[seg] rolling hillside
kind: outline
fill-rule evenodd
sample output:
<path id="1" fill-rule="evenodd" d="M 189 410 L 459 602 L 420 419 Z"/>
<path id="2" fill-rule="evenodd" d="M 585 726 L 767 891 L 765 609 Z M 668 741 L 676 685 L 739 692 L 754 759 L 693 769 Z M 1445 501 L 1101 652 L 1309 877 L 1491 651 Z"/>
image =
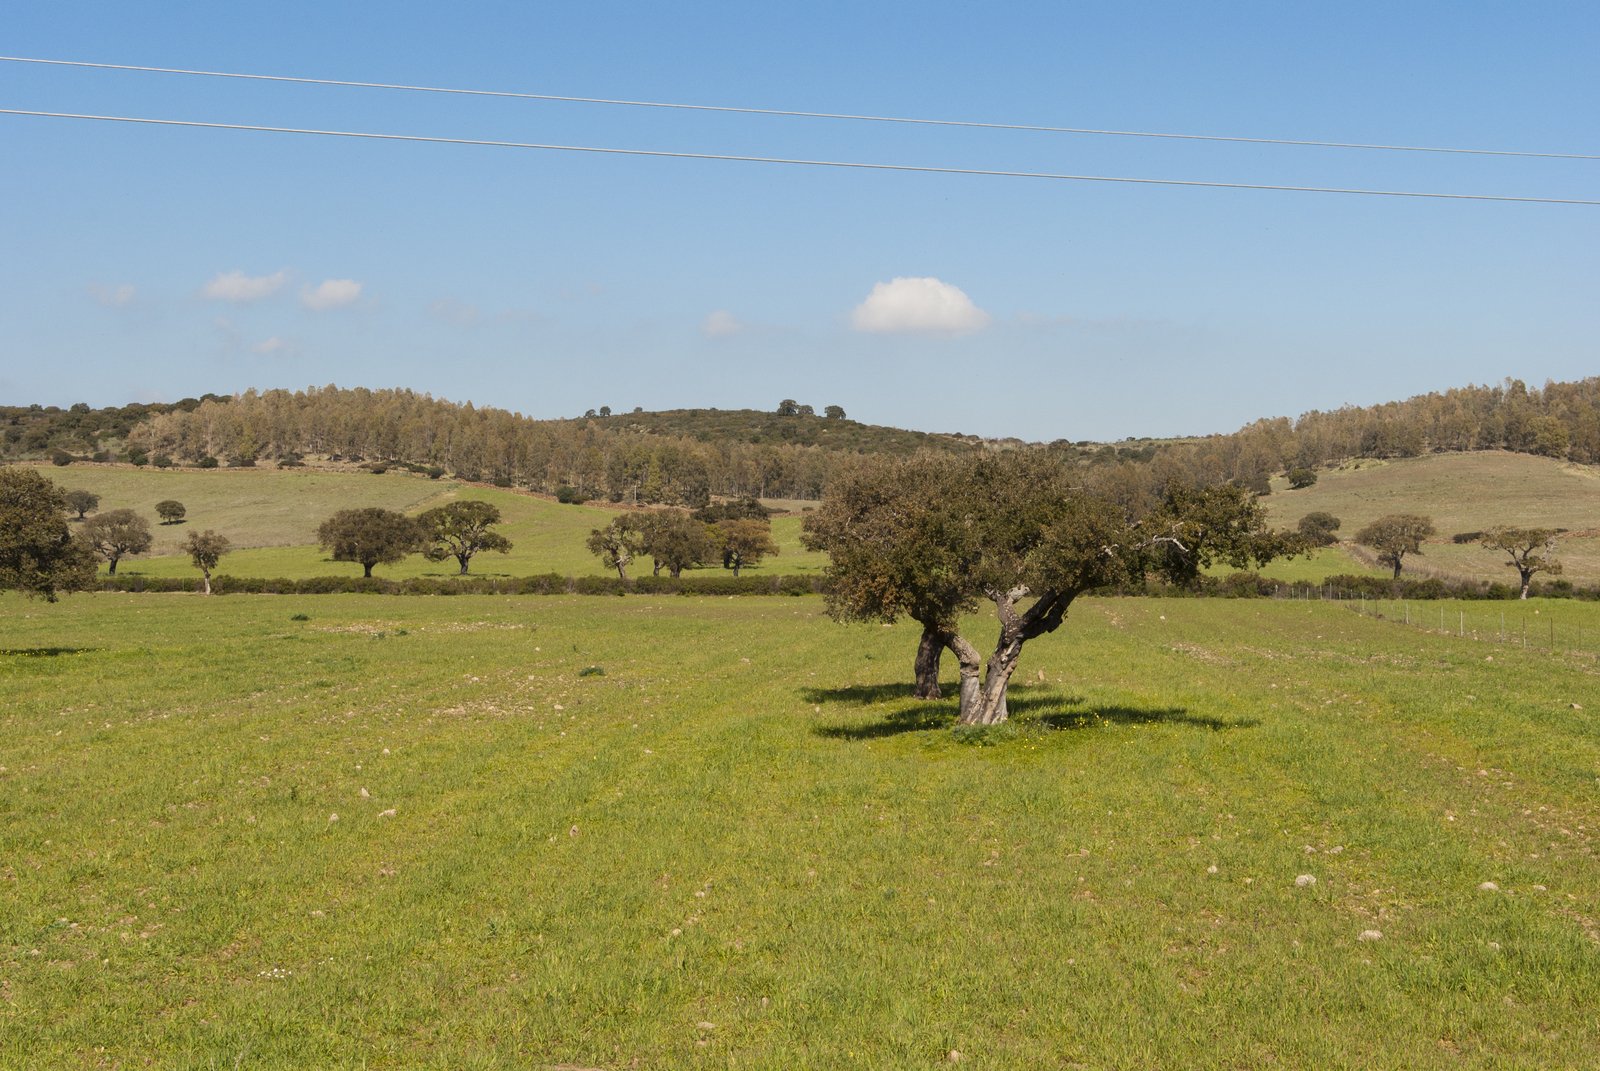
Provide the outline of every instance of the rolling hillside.
<path id="1" fill-rule="evenodd" d="M 1440 574 L 1506 582 L 1516 577 L 1498 555 L 1474 544 L 1453 544 L 1450 536 L 1500 525 L 1532 526 L 1569 529 L 1560 539 L 1557 557 L 1565 566 L 1565 578 L 1584 585 L 1600 582 L 1600 469 L 1524 454 L 1492 451 L 1444 454 L 1388 461 L 1358 460 L 1320 473 L 1315 486 L 1291 491 L 1283 479 L 1275 480 L 1273 493 L 1263 501 L 1274 524 L 1292 526 L 1307 513 L 1324 510 L 1342 519 L 1340 534 L 1347 540 L 1366 524 L 1385 514 L 1405 512 L 1431 516 L 1438 532 L 1418 562 L 1406 561 L 1406 571 L 1420 575 Z M 1373 571 L 1345 553 L 1325 552 L 1317 559 L 1322 574 Z"/>
<path id="2" fill-rule="evenodd" d="M 157 542 L 149 555 L 122 560 L 118 575 L 190 576 L 194 570 L 179 548 L 188 531 L 213 529 L 229 537 L 236 549 L 224 558 L 220 572 L 241 576 L 286 577 L 360 574 L 360 566 L 330 560 L 315 543 L 318 524 L 339 509 L 376 506 L 414 514 L 457 498 L 482 499 L 499 507 L 505 522 L 499 530 L 515 544 L 510 553 L 475 557 L 471 570 L 478 575 L 522 576 L 554 572 L 564 575 L 608 575 L 598 560 L 583 547 L 589 531 L 606 524 L 619 510 L 598 504 L 562 505 L 545 496 L 393 471 L 378 476 L 367 472 L 288 469 L 161 470 L 97 464 L 39 468 L 64 487 L 85 489 L 101 496 L 101 510 L 130 508 L 149 519 Z M 771 573 L 816 572 L 826 564 L 825 556 L 806 552 L 799 544 L 800 515 L 775 517 L 773 533 L 781 554 L 754 569 Z M 374 575 L 392 578 L 456 575 L 455 561 L 433 563 L 417 555 L 393 566 L 379 566 Z M 154 504 L 168 498 L 183 502 L 189 512 L 182 525 L 157 525 Z M 630 570 L 631 576 L 650 570 L 647 559 Z"/>

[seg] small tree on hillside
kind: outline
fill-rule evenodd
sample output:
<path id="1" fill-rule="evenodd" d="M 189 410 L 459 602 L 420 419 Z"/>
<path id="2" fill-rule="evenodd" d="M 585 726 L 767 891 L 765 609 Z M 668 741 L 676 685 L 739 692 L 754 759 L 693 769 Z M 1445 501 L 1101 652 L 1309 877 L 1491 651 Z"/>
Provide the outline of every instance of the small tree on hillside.
<path id="1" fill-rule="evenodd" d="M 757 565 L 764 557 L 779 554 L 779 549 L 771 537 L 771 521 L 760 521 L 748 519 L 725 520 L 712 527 L 711 536 L 723 554 L 724 568 L 731 568 L 735 577 L 739 576 L 741 569 L 746 566 Z"/>
<path id="2" fill-rule="evenodd" d="M 1507 565 L 1518 570 L 1521 584 L 1520 599 L 1527 599 L 1534 574 L 1541 572 L 1557 576 L 1563 572 L 1562 564 L 1550 556 L 1556 549 L 1555 530 L 1542 528 L 1526 528 L 1505 526 L 1491 529 L 1481 537 L 1482 545 L 1492 550 L 1501 551 L 1509 557 Z"/>
<path id="3" fill-rule="evenodd" d="M 824 410 L 824 415 L 826 419 L 835 420 L 841 420 L 846 418 L 846 411 L 840 406 L 836 405 L 827 405 Z"/>
<path id="4" fill-rule="evenodd" d="M 453 556 L 459 562 L 459 575 L 467 575 L 471 557 L 483 550 L 505 554 L 514 546 L 506 537 L 489 529 L 502 521 L 497 507 L 487 502 L 475 500 L 453 502 L 422 513 L 417 520 L 429 545 L 423 554 L 429 561 L 442 561 Z"/>
<path id="5" fill-rule="evenodd" d="M 587 549 L 598 556 L 606 567 L 616 569 L 621 580 L 627 581 L 626 568 L 644 548 L 644 532 L 640 518 L 630 515 L 622 515 L 614 518 L 607 526 L 593 530 L 586 541 Z"/>
<path id="6" fill-rule="evenodd" d="M 1291 489 L 1303 489 L 1314 485 L 1318 478 L 1317 473 L 1311 468 L 1304 466 L 1297 466 L 1288 472 L 1287 477 Z"/>
<path id="7" fill-rule="evenodd" d="M 672 510 L 647 515 L 642 522 L 641 552 L 652 556 L 654 575 L 658 575 L 664 566 L 672 578 L 679 578 L 683 569 L 702 566 L 715 554 L 716 548 L 707 525 L 682 511 Z"/>
<path id="8" fill-rule="evenodd" d="M 226 537 L 209 529 L 199 533 L 191 531 L 188 535 L 184 547 L 195 567 L 201 571 L 203 579 L 203 595 L 211 595 L 211 577 L 220 559 L 231 547 L 231 541 Z"/>
<path id="9" fill-rule="evenodd" d="M 318 531 L 319 543 L 330 552 L 331 560 L 361 563 L 365 577 L 371 577 L 373 567 L 378 564 L 392 564 L 421 549 L 424 537 L 423 532 L 415 520 L 398 512 L 376 507 L 341 510 L 323 522 Z"/>
<path id="10" fill-rule="evenodd" d="M 63 491 L 47 477 L 31 469 L 0 467 L 0 591 L 13 589 L 54 602 L 60 593 L 88 589 L 94 585 L 96 572 L 94 553 L 87 543 L 73 537 L 66 516 L 67 506 Z"/>
<path id="11" fill-rule="evenodd" d="M 117 509 L 98 514 L 85 522 L 81 531 L 81 537 L 108 562 L 108 572 L 114 576 L 119 560 L 124 556 L 140 554 L 149 550 L 153 541 L 148 522 L 130 509 Z"/>
<path id="12" fill-rule="evenodd" d="M 186 515 L 186 508 L 180 501 L 168 499 L 158 502 L 154 507 L 163 524 L 176 524 L 182 522 Z"/>
<path id="13" fill-rule="evenodd" d="M 1322 547 L 1329 546 L 1337 542 L 1336 532 L 1342 526 L 1339 518 L 1325 511 L 1315 511 L 1304 516 L 1298 523 L 1298 531 L 1309 547 Z"/>
<path id="14" fill-rule="evenodd" d="M 1399 580 L 1404 557 L 1408 554 L 1422 555 L 1421 543 L 1435 534 L 1435 528 L 1430 518 L 1411 514 L 1392 514 L 1384 516 L 1362 528 L 1355 536 L 1355 541 L 1376 550 L 1379 563 L 1392 568 L 1394 580 Z"/>
<path id="15" fill-rule="evenodd" d="M 100 500 L 99 496 L 86 490 L 76 489 L 65 492 L 65 500 L 69 508 L 76 512 L 78 521 L 84 521 L 86 513 L 98 508 Z"/>

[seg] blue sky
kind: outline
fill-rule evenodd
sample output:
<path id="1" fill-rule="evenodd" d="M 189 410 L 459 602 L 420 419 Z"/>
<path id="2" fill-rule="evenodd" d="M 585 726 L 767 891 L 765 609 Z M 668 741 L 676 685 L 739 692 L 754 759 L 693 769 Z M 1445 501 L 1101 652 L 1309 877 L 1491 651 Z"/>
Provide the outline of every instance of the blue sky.
<path id="1" fill-rule="evenodd" d="M 880 424 L 1046 440 L 1224 432 L 1258 417 L 1376 402 L 1513 375 L 1534 383 L 1600 374 L 1600 207 L 1438 201 L 861 171 L 341 139 L 0 116 L 0 401 L 103 405 L 257 387 L 402 386 L 549 418 L 596 408 L 771 407 L 786 396 Z M 61 4 L 14 5 L 0 40 L 5 55 L 551 94 L 1064 126 L 1600 154 L 1600 9 L 1593 4 L 832 4 Z M 0 63 L 0 107 L 437 136 L 990 169 L 1600 199 L 1600 163 L 1151 140 L 702 113 L 238 81 Z"/>

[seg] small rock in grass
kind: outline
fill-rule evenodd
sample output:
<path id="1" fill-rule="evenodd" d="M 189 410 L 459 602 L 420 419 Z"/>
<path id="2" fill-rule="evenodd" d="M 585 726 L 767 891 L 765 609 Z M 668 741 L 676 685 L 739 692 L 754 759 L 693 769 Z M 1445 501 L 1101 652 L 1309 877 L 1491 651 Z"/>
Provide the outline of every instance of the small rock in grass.
<path id="1" fill-rule="evenodd" d="M 1358 936 L 1358 941 L 1367 942 L 1380 940 L 1384 937 L 1381 931 L 1374 929 L 1369 929 L 1361 932 Z"/>
<path id="2" fill-rule="evenodd" d="M 1309 887 L 1315 885 L 1317 880 L 1315 876 L 1310 874 L 1301 874 L 1295 878 L 1295 886 L 1300 888 Z"/>
<path id="3" fill-rule="evenodd" d="M 365 786 L 359 789 L 359 797 L 363 799 L 370 798 L 370 792 Z"/>
<path id="4" fill-rule="evenodd" d="M 1214 875 L 1218 873 L 1218 867 L 1214 864 L 1207 867 L 1206 873 Z"/>
<path id="5" fill-rule="evenodd" d="M 962 1059 L 962 1055 L 959 1050 L 951 1049 L 947 1055 L 948 1061 L 953 1063 L 958 1062 Z"/>
<path id="6" fill-rule="evenodd" d="M 569 837 L 577 837 L 580 832 L 578 825 L 572 825 L 569 830 Z"/>
<path id="7" fill-rule="evenodd" d="M 1492 881 L 1484 881 L 1478 887 L 1478 891 L 1492 892 L 1499 891 L 1499 885 Z"/>
<path id="8" fill-rule="evenodd" d="M 1570 704 L 1570 709 L 1577 711 L 1580 711 L 1584 709 L 1582 705 L 1575 702 Z"/>
<path id="9" fill-rule="evenodd" d="M 336 812 L 329 815 L 328 821 L 332 823 L 339 821 L 339 816 Z"/>
<path id="10" fill-rule="evenodd" d="M 379 812 L 378 817 L 381 818 L 391 818 L 396 816 L 397 812 L 397 808 L 390 808 Z"/>
<path id="11" fill-rule="evenodd" d="M 708 1021 L 701 1021 L 696 1024 L 698 1029 L 704 1031 L 716 1030 L 716 1024 Z"/>

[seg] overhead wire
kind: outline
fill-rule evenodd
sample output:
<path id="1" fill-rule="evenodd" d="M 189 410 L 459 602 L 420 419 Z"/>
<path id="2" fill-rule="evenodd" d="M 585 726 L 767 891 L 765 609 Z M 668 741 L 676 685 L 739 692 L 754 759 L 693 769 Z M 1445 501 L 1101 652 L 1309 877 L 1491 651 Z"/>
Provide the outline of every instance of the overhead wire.
<path id="1" fill-rule="evenodd" d="M 1600 200 L 1254 183 L 1080 174 L 817 159 L 577 145 L 355 131 L 17 109 L 0 109 L 0 115 L 10 115 L 162 126 L 337 137 L 357 139 L 694 160 L 738 162 L 900 172 L 1084 182 L 1353 195 L 1398 198 L 1600 206 Z"/>
<path id="2" fill-rule="evenodd" d="M 12 56 L 0 56 L 0 62 L 327 86 L 643 108 L 929 126 L 1116 137 L 1422 153 L 1575 160 L 1600 160 L 1600 154 L 1357 142 L 1074 127 L 1018 123 L 925 118 L 594 97 L 319 78 Z"/>

